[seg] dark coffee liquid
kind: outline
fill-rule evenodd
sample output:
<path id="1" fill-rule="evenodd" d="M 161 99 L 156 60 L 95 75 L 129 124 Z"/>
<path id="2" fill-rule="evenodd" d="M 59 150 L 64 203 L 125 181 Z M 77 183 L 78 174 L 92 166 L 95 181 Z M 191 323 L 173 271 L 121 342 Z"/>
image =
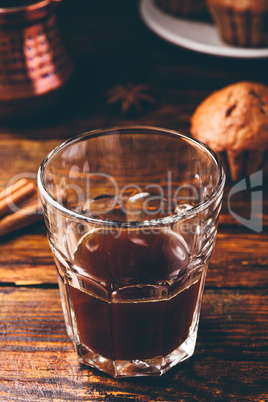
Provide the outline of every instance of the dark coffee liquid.
<path id="1" fill-rule="evenodd" d="M 180 274 L 186 266 L 188 261 L 188 255 L 185 248 L 179 238 L 174 234 L 165 232 L 151 233 L 139 233 L 135 231 L 121 231 L 117 233 L 96 231 L 86 236 L 78 246 L 74 256 L 78 278 L 80 278 L 80 289 L 70 283 L 69 290 L 78 331 L 81 343 L 92 351 L 110 359 L 117 360 L 146 359 L 158 356 L 165 356 L 173 351 L 187 339 L 197 301 L 200 284 L 200 276 L 185 283 L 182 291 L 179 281 Z"/>

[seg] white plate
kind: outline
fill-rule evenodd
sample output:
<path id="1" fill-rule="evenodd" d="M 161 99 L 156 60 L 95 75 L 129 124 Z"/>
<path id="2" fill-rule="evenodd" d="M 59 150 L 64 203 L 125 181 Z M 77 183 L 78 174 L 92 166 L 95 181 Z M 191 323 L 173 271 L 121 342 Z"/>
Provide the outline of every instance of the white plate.
<path id="1" fill-rule="evenodd" d="M 218 35 L 216 27 L 212 24 L 184 19 L 171 16 L 163 12 L 154 4 L 154 0 L 142 0 L 140 6 L 141 16 L 150 29 L 163 38 L 168 41 L 185 48 L 204 53 L 227 57 L 244 58 L 261 58 L 268 57 L 268 48 L 249 48 L 233 47 L 222 42 Z"/>

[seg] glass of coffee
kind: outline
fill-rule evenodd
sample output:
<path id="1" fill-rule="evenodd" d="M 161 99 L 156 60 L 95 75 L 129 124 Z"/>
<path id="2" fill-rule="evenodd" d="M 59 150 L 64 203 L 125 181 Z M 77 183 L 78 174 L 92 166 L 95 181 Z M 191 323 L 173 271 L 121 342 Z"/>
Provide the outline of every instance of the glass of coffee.
<path id="1" fill-rule="evenodd" d="M 178 363 L 188 358 L 194 353 L 203 291 L 208 263 L 214 246 L 225 178 L 223 167 L 217 155 L 200 142 L 173 131 L 154 127 L 130 126 L 93 131 L 67 141 L 51 152 L 43 162 L 38 173 L 38 182 L 50 246 L 54 255 L 62 304 L 67 330 L 81 362 L 97 368 L 115 377 L 147 375 L 161 375 Z"/>

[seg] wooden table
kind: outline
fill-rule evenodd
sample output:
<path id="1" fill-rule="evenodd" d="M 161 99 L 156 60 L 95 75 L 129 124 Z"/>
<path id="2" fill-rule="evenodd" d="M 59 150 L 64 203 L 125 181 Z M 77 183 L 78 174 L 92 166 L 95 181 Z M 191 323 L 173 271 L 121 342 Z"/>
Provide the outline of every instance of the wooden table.
<path id="1" fill-rule="evenodd" d="M 196 351 L 192 358 L 176 367 L 161 378 L 147 378 L 115 380 L 98 371 L 79 364 L 65 329 L 52 255 L 48 247 L 44 224 L 37 224 L 1 240 L 0 251 L 0 401 L 162 401 L 268 401 L 267 374 L 267 285 L 268 241 L 267 196 L 264 202 L 264 229 L 259 234 L 239 224 L 228 212 L 227 203 L 229 188 L 227 186 L 215 250 L 212 257 L 205 288 Z M 4 188 L 9 179 L 18 174 L 35 173 L 43 157 L 63 140 L 81 132 L 101 127 L 135 123 L 162 126 L 188 133 L 190 117 L 197 105 L 212 91 L 234 82 L 242 80 L 258 81 L 268 84 L 268 60 L 254 60 L 225 59 L 191 52 L 167 43 L 150 32 L 140 19 L 137 2 L 133 0 L 100 0 L 92 2 L 65 0 L 59 10 L 59 18 L 66 42 L 75 61 L 77 74 L 70 95 L 48 116 L 20 124 L 1 124 L 0 129 L 0 187 Z M 155 104 L 145 107 L 141 113 L 123 114 L 119 107 L 107 105 L 106 92 L 115 85 L 129 83 L 149 85 Z M 246 218 L 250 209 L 248 194 L 240 194 L 232 200 L 232 209 Z"/>

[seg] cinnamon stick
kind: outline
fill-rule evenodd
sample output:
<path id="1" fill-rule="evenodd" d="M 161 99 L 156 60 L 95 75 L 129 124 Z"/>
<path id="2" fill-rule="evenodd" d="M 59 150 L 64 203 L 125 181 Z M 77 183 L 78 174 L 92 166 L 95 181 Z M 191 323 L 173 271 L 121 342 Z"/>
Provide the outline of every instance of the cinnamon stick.
<path id="1" fill-rule="evenodd" d="M 25 179 L 18 180 L 18 182 L 4 190 L 0 194 L 0 217 L 8 213 L 13 211 L 13 209 L 21 205 L 21 203 L 31 196 L 36 192 L 36 186 L 32 183 Z"/>
<path id="2" fill-rule="evenodd" d="M 19 180 L 13 184 L 9 186 L 0 192 L 0 201 L 7 197 L 9 195 L 13 192 L 14 192 L 26 185 L 29 181 L 26 179 L 24 178 Z"/>
<path id="3" fill-rule="evenodd" d="M 26 205 L 18 211 L 6 216 L 0 220 L 0 236 L 3 236 L 13 232 L 27 226 L 31 224 L 42 220 L 43 216 L 42 211 L 41 202 L 39 199 L 33 201 Z"/>

